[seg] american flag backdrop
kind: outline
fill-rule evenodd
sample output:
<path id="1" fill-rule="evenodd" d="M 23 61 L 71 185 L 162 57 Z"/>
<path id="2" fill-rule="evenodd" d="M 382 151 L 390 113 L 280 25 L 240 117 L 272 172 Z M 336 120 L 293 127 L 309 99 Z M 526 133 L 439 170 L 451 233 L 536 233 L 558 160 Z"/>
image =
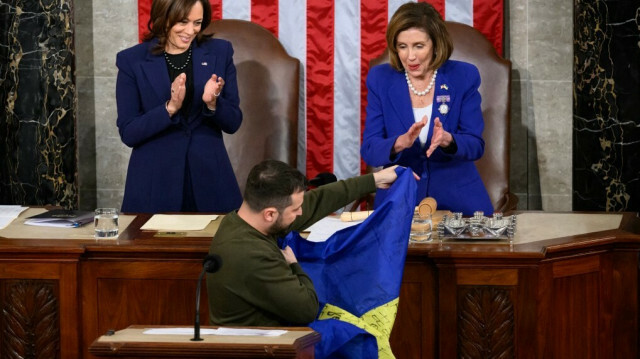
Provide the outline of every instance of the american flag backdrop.
<path id="1" fill-rule="evenodd" d="M 276 36 L 290 55 L 300 60 L 303 71 L 301 90 L 300 123 L 303 127 L 299 133 L 299 152 L 298 169 L 306 169 L 306 174 L 310 179 L 320 172 L 334 172 L 339 179 L 360 175 L 362 168 L 359 151 L 365 118 L 366 96 L 365 80 L 369 69 L 369 61 L 382 54 L 386 46 L 385 33 L 388 21 L 397 8 L 408 0 L 210 0 L 213 20 L 222 19 L 238 19 L 250 21 L 262 25 Z M 503 39 L 503 0 L 428 0 L 448 21 L 461 22 L 475 27 L 493 43 L 498 53 L 502 55 Z M 138 28 L 141 36 L 146 30 L 152 0 L 138 0 Z"/>

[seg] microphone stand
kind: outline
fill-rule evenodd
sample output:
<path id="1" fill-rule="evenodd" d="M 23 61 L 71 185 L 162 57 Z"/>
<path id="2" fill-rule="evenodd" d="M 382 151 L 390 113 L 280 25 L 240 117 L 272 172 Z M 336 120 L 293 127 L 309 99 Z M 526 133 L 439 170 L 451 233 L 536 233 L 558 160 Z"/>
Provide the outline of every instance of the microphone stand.
<path id="1" fill-rule="evenodd" d="M 196 308 L 195 312 L 194 333 L 194 337 L 190 341 L 200 341 L 204 340 L 200 336 L 200 300 L 201 284 L 204 276 L 206 272 L 206 268 L 203 268 L 199 276 L 198 281 L 196 292 Z"/>
<path id="2" fill-rule="evenodd" d="M 222 259 L 218 255 L 214 254 L 210 254 L 205 257 L 203 261 L 203 268 L 199 276 L 197 284 L 196 293 L 196 305 L 194 327 L 194 336 L 190 341 L 200 341 L 204 340 L 200 337 L 200 300 L 201 286 L 203 278 L 206 272 L 213 273 L 219 270 L 222 264 Z"/>

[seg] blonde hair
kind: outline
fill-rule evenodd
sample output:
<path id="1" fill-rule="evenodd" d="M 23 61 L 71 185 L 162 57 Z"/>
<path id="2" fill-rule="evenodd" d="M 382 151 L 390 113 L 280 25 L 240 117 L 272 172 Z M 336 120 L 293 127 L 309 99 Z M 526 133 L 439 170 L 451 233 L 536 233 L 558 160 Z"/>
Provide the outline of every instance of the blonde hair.
<path id="1" fill-rule="evenodd" d="M 390 61 L 391 66 L 399 71 L 404 71 L 396 46 L 397 37 L 401 32 L 412 28 L 416 28 L 425 31 L 433 43 L 433 58 L 431 59 L 429 71 L 439 68 L 443 63 L 449 59 L 453 50 L 453 44 L 443 19 L 434 7 L 427 3 L 406 3 L 399 7 L 392 17 L 387 27 L 386 38 Z"/>

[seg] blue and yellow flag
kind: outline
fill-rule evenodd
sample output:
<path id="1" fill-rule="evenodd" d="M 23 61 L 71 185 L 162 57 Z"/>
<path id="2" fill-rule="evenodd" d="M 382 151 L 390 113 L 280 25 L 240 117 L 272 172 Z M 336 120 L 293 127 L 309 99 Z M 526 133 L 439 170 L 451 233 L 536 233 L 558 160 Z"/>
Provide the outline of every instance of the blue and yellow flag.
<path id="1" fill-rule="evenodd" d="M 397 172 L 399 177 L 389 190 L 384 202 L 362 223 L 337 232 L 324 242 L 310 242 L 300 238 L 288 238 L 288 242 L 302 267 L 313 281 L 320 303 L 320 312 L 316 321 L 309 325 L 323 336 L 316 348 L 316 358 L 394 358 L 389 343 L 389 338 L 396 315 L 399 295 L 416 195 L 416 182 L 410 169 L 398 168 Z"/>

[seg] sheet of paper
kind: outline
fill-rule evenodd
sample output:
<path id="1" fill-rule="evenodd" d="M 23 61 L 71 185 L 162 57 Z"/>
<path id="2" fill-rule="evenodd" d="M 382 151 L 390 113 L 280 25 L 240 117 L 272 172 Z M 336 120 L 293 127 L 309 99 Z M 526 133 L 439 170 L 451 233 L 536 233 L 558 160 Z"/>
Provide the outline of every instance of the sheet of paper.
<path id="1" fill-rule="evenodd" d="M 309 237 L 308 235 L 307 240 L 315 242 L 322 242 L 326 240 L 337 231 L 363 222 L 364 220 L 345 222 L 336 217 L 325 217 L 311 226 L 304 231 L 310 232 Z"/>
<path id="2" fill-rule="evenodd" d="M 0 205 L 0 230 L 6 227 L 24 211 L 28 208 L 16 205 Z"/>
<path id="3" fill-rule="evenodd" d="M 176 215 L 155 214 L 141 227 L 141 230 L 173 231 L 189 231 L 204 230 L 210 222 L 217 219 L 219 215 L 182 215 L 174 214 Z"/>
<path id="4" fill-rule="evenodd" d="M 142 334 L 155 335 L 194 335 L 194 328 L 152 328 L 150 329 L 146 329 Z M 215 333 L 215 329 L 211 329 L 201 328 L 200 333 L 202 335 L 211 335 Z"/>
<path id="5" fill-rule="evenodd" d="M 217 335 L 231 335 L 254 336 L 279 336 L 288 332 L 285 330 L 274 330 L 252 329 L 241 329 L 220 327 L 214 334 Z"/>
<path id="6" fill-rule="evenodd" d="M 254 336 L 279 336 L 288 332 L 285 330 L 274 330 L 252 329 L 241 329 L 221 327 L 217 329 L 211 329 L 203 328 L 199 331 L 201 335 L 225 335 Z M 194 328 L 151 328 L 143 331 L 143 334 L 154 335 L 194 335 Z"/>

